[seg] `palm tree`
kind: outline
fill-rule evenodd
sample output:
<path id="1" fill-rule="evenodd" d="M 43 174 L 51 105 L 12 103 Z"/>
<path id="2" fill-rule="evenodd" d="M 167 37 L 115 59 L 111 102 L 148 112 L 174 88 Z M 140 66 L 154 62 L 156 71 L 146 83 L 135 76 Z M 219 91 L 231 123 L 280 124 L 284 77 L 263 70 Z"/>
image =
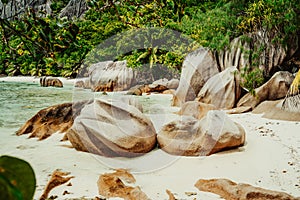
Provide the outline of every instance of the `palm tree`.
<path id="1" fill-rule="evenodd" d="M 300 112 L 300 94 L 299 90 L 300 80 L 300 69 L 299 69 L 293 81 L 285 98 L 282 104 L 282 109 L 285 110 L 293 112 Z"/>

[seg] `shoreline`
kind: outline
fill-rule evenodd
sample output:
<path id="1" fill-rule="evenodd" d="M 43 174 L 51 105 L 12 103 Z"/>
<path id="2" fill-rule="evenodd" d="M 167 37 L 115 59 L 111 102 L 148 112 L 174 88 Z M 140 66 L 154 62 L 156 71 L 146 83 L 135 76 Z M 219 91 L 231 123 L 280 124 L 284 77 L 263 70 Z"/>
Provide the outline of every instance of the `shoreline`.
<path id="1" fill-rule="evenodd" d="M 40 78 L 42 77 L 32 76 L 2 76 L 4 77 L 0 77 L 0 82 L 20 82 L 31 83 L 35 83 L 39 84 Z M 61 77 L 53 77 L 60 79 L 63 83 L 65 85 L 74 85 L 76 80 L 79 80 L 77 79 L 73 79 Z"/>
<path id="2" fill-rule="evenodd" d="M 26 135 L 18 136 L 14 135 L 15 128 L 0 128 L 1 135 L 0 146 L 1 155 L 14 156 L 25 160 L 30 163 L 36 173 L 37 186 L 34 199 L 39 199 L 53 171 L 58 169 L 69 173 L 76 178 L 70 179 L 71 187 L 66 184 L 53 189 L 49 196 L 58 196 L 58 199 L 87 198 L 99 197 L 97 183 L 99 175 L 113 171 L 110 163 L 113 163 L 115 168 L 128 168 L 137 180 L 135 185 L 140 187 L 142 191 L 146 193 L 150 199 L 156 200 L 168 199 L 167 188 L 179 199 L 204 199 L 209 200 L 220 199 L 218 195 L 199 191 L 194 185 L 199 179 L 226 178 L 239 183 L 246 183 L 262 188 L 285 192 L 296 197 L 300 195 L 300 139 L 299 134 L 300 122 L 267 119 L 263 118 L 263 114 L 254 114 L 250 112 L 241 114 L 227 114 L 232 120 L 242 125 L 246 132 L 246 144 L 240 148 L 218 153 L 205 157 L 164 156 L 167 154 L 158 148 L 140 157 L 131 159 L 125 158 L 118 158 L 110 159 L 88 153 L 76 151 L 71 145 L 70 141 L 60 142 L 64 134 L 56 133 L 47 139 L 40 141 L 33 138 L 29 139 Z M 161 110 L 167 110 L 163 112 L 146 114 L 152 121 L 157 132 L 163 124 L 175 117 L 172 106 L 160 105 Z M 39 83 L 39 78 L 31 77 L 8 77 L 4 81 L 19 82 L 32 82 Z M 167 104 L 168 95 L 153 95 L 162 104 Z M 148 168 L 153 167 L 153 170 L 144 171 L 139 169 Z M 186 195 L 186 192 L 197 194 L 190 196 Z M 74 80 L 65 80 L 70 82 Z"/>
<path id="3" fill-rule="evenodd" d="M 298 185 L 300 181 L 300 163 L 299 156 L 300 140 L 298 134 L 300 127 L 300 123 L 284 121 L 264 119 L 259 114 L 245 113 L 246 114 L 229 115 L 233 120 L 241 124 L 246 129 L 246 142 L 245 146 L 232 150 L 222 152 L 206 157 L 177 157 L 173 162 L 152 171 L 136 172 L 132 168 L 133 174 L 137 181 L 136 185 L 152 199 L 167 199 L 166 188 L 177 195 L 174 195 L 179 199 L 221 199 L 216 195 L 199 191 L 194 186 L 197 180 L 201 179 L 222 178 L 227 178 L 238 183 L 246 183 L 262 188 L 285 192 L 295 196 L 300 196 L 300 186 Z M 20 136 L 16 136 L 11 133 L 6 132 L 5 137 L 2 133 L 1 147 L 1 155 L 5 154 L 22 158 L 31 164 L 36 174 L 37 182 L 37 187 L 34 199 L 38 199 L 42 193 L 50 175 L 54 170 L 59 169 L 66 172 L 70 172 L 70 175 L 76 177 L 69 181 L 73 186 L 62 185 L 56 188 L 51 191 L 50 195 L 58 196 L 58 199 L 77 198 L 93 198 L 98 196 L 97 180 L 101 174 L 113 172 L 106 162 L 111 160 L 93 154 L 77 151 L 73 148 L 67 148 L 71 145 L 68 141 L 64 142 L 59 142 L 64 134 L 56 133 L 46 140 L 38 141 L 35 139 L 28 139 L 26 135 Z M 161 150 L 155 150 L 145 155 L 152 159 L 159 155 L 166 154 Z M 132 159 L 132 166 L 139 168 L 136 164 L 143 164 L 144 156 Z M 155 115 L 151 118 L 155 123 L 162 119 Z M 116 164 L 120 161 L 129 160 L 125 158 L 115 158 Z M 187 192 L 192 192 L 197 194 L 189 197 L 185 194 Z M 122 163 L 117 168 L 127 168 Z M 67 190 L 70 194 L 62 195 Z"/>

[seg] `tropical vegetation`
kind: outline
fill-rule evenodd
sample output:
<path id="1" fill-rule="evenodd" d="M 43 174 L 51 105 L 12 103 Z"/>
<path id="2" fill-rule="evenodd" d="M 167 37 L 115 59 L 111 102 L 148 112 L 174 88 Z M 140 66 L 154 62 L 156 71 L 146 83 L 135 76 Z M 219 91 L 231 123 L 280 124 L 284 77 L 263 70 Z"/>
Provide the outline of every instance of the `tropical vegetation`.
<path id="1" fill-rule="evenodd" d="M 98 52 L 102 57 L 97 59 L 127 60 L 129 67 L 139 67 L 147 63 L 150 68 L 161 65 L 180 71 L 183 60 L 186 54 L 193 49 L 202 46 L 208 47 L 215 51 L 225 49 L 233 38 L 264 29 L 277 34 L 272 42 L 279 42 L 284 45 L 288 45 L 290 35 L 300 34 L 300 0 L 219 0 L 215 1 L 207 0 L 156 0 L 152 1 L 138 0 L 88 0 L 88 11 L 81 17 L 70 20 L 58 17 L 60 12 L 69 2 L 65 0 L 56 0 L 51 3 L 52 15 L 46 15 L 28 7 L 24 13 L 15 20 L 0 18 L 0 35 L 2 42 L 0 46 L 0 74 L 15 75 L 31 75 L 38 76 L 45 75 L 75 77 L 80 69 L 85 62 L 88 55 L 92 55 L 88 60 L 93 63 L 95 57 L 93 53 Z M 145 33 L 139 38 L 135 37 L 134 42 L 141 41 L 148 44 L 143 47 L 134 46 L 133 40 L 126 39 L 135 36 L 137 31 L 149 30 L 149 28 L 155 30 L 150 36 Z M 251 81 L 259 73 L 258 69 L 247 73 L 253 73 L 247 78 Z M 175 44 L 170 49 L 170 44 L 165 43 L 166 37 L 171 38 L 171 43 Z M 106 41 L 110 41 L 104 49 L 98 46 Z M 174 30 L 169 34 L 159 34 L 165 30 Z M 175 33 L 182 33 L 185 38 L 178 38 Z"/>

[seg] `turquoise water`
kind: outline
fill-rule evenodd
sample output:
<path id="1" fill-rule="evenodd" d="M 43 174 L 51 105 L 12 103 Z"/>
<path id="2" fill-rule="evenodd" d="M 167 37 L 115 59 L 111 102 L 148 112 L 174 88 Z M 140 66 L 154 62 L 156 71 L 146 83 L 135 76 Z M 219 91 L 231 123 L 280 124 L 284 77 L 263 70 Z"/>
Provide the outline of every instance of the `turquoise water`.
<path id="1" fill-rule="evenodd" d="M 76 88 L 72 85 L 66 85 L 62 88 L 48 87 L 40 87 L 38 83 L 14 82 L 0 82 L 0 128 L 17 129 L 19 128 L 28 120 L 40 110 L 47 107 L 57 104 L 87 99 L 99 98 L 108 99 L 117 98 L 124 95 L 124 92 L 108 93 L 108 95 L 104 95 L 101 93 L 94 93 L 89 90 Z M 170 105 L 170 98 L 162 98 L 159 96 L 152 95 L 150 96 L 132 97 L 138 99 L 143 106 L 144 112 L 148 114 L 153 114 L 162 112 L 162 110 L 166 105 Z"/>
<path id="2" fill-rule="evenodd" d="M 45 87 L 41 87 L 36 83 L 28 83 L 6 82 L 0 82 L 0 127 L 11 128 L 18 128 L 21 126 L 29 119 L 40 110 L 49 106 L 66 102 L 72 102 L 73 86 L 67 86 L 63 88 Z"/>

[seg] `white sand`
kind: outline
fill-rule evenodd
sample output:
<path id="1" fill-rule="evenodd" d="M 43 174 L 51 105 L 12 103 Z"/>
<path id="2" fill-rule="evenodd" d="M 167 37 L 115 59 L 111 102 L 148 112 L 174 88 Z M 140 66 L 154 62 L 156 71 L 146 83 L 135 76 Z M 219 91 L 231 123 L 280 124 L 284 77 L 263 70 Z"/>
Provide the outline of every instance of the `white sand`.
<path id="1" fill-rule="evenodd" d="M 264 119 L 257 115 L 246 113 L 247 114 L 231 115 L 232 119 L 243 125 L 247 134 L 246 145 L 238 149 L 217 154 L 207 157 L 179 157 L 167 156 L 175 162 L 171 163 L 161 159 L 162 165 L 155 163 L 152 172 L 146 172 L 134 173 L 137 180 L 137 184 L 152 199 L 169 199 L 165 191 L 168 188 L 178 199 L 220 199 L 219 196 L 208 193 L 199 192 L 194 185 L 198 179 L 225 178 L 241 183 L 247 183 L 264 188 L 287 192 L 295 196 L 300 196 L 300 138 L 299 134 L 300 126 L 300 122 L 292 122 Z M 57 134 L 43 141 L 38 141 L 35 139 L 27 139 L 25 135 L 19 137 L 12 135 L 8 135 L 0 140 L 1 155 L 5 154 L 22 158 L 28 161 L 33 167 L 35 171 L 37 180 L 37 189 L 35 195 L 35 200 L 40 196 L 44 187 L 49 179 L 49 175 L 56 169 L 60 169 L 71 173 L 75 178 L 71 180 L 72 186 L 62 186 L 58 187 L 51 192 L 51 195 L 57 195 L 59 199 L 86 197 L 93 197 L 98 196 L 97 181 L 100 174 L 112 171 L 104 163 L 102 157 L 82 152 L 78 152 L 74 149 L 68 148 L 64 145 L 70 145 L 70 142 L 59 142 L 63 134 Z M 132 162 L 138 165 L 130 166 L 133 171 L 137 171 L 147 164 L 148 158 L 145 163 L 142 158 L 133 159 Z M 152 159 L 166 154 L 160 150 L 156 150 L 146 155 Z M 156 125 L 162 120 L 167 120 L 153 114 L 152 119 Z M 184 192 L 195 192 L 198 194 L 188 197 Z M 61 195 L 66 190 L 71 194 Z M 156 169 L 159 167 L 165 167 L 162 169 Z M 9 130 L 0 130 L 2 132 Z"/>
<path id="2" fill-rule="evenodd" d="M 0 145 L 0 155 L 7 155 L 19 157 L 29 162 L 36 172 L 37 184 L 35 199 L 39 198 L 53 171 L 57 169 L 71 173 L 75 178 L 71 179 L 72 186 L 63 185 L 52 190 L 51 195 L 57 195 L 59 199 L 87 197 L 93 198 L 98 195 L 97 181 L 100 174 L 111 172 L 111 165 L 120 168 L 128 168 L 133 172 L 137 181 L 136 185 L 140 187 L 152 200 L 169 199 L 165 190 L 169 189 L 179 199 L 220 199 L 216 194 L 199 192 L 194 185 L 198 179 L 225 178 L 241 183 L 247 183 L 264 188 L 286 192 L 295 196 L 300 196 L 300 122 L 293 122 L 265 119 L 257 114 L 246 113 L 246 114 L 229 115 L 233 120 L 241 124 L 246 129 L 246 142 L 245 146 L 235 150 L 223 152 L 206 157 L 182 157 L 170 156 L 160 150 L 155 150 L 144 156 L 133 159 L 109 159 L 87 153 L 77 151 L 66 146 L 71 146 L 69 142 L 59 142 L 63 135 L 58 133 L 45 140 L 27 139 L 27 136 L 14 136 L 14 130 L 0 129 L 1 136 Z M 175 118 L 173 114 L 165 115 L 156 113 L 149 115 L 158 131 L 163 124 Z M 3 77 L 0 81 L 39 82 L 39 78 L 31 77 Z M 194 196 L 187 196 L 184 192 L 197 192 Z M 73 84 L 74 80 L 62 79 L 63 82 Z M 64 191 L 70 192 L 70 194 L 62 195 Z M 155 109 L 164 109 L 166 108 L 162 106 Z M 170 113 L 170 108 L 167 109 Z"/>
<path id="3" fill-rule="evenodd" d="M 23 82 L 34 83 L 38 83 L 39 85 L 40 77 L 30 76 L 7 76 L 5 77 L 0 77 L 0 82 Z M 66 84 L 73 85 L 76 79 L 71 79 L 60 77 L 56 77 L 59 79 L 63 82 L 64 86 Z"/>

